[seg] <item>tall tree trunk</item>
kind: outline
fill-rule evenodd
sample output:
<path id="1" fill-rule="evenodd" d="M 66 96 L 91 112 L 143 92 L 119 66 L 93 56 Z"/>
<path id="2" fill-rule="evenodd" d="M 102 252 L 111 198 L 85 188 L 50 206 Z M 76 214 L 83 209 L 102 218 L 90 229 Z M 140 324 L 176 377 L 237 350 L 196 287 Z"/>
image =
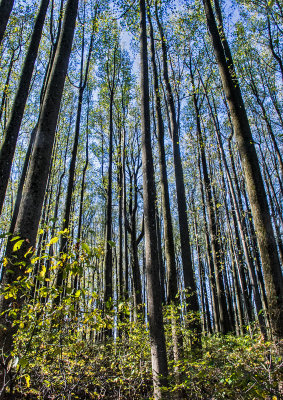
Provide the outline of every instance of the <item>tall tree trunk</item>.
<path id="1" fill-rule="evenodd" d="M 204 223 L 205 238 L 206 246 L 206 250 L 208 260 L 209 278 L 211 288 L 212 300 L 212 306 L 214 321 L 214 329 L 216 332 L 220 332 L 220 319 L 218 301 L 217 291 L 216 286 L 215 271 L 212 253 L 210 238 L 208 231 L 208 226 L 206 218 L 206 205 L 204 191 L 203 187 L 204 185 L 201 178 L 201 171 L 200 154 L 198 157 L 198 166 L 200 182 L 201 193 L 202 203 L 202 207 Z"/>
<path id="2" fill-rule="evenodd" d="M 19 56 L 18 54 L 16 58 L 15 57 L 15 51 L 13 48 L 12 53 L 12 55 L 10 61 L 7 74 L 1 101 L 0 112 L 0 121 L 2 120 L 2 116 L 4 111 L 5 111 L 5 115 L 6 117 L 7 113 L 5 109 L 7 104 L 8 91 L 10 82 L 10 79 L 14 63 Z M 4 132 L 6 128 L 6 118 L 5 116 L 3 127 L 4 125 Z"/>
<path id="3" fill-rule="evenodd" d="M 117 167 L 118 171 L 117 175 L 118 195 L 118 215 L 119 237 L 119 251 L 118 256 L 119 254 L 118 265 L 118 301 L 122 301 L 124 297 L 124 293 L 123 270 L 123 213 L 122 215 L 123 207 L 123 174 L 122 167 L 123 169 L 122 158 L 122 130 L 120 127 L 119 134 L 118 154 Z"/>
<path id="4" fill-rule="evenodd" d="M 104 268 L 104 303 L 105 311 L 108 312 L 112 309 L 113 305 L 113 284 L 112 277 L 113 273 L 112 236 L 112 175 L 113 136 L 113 110 L 114 92 L 112 92 L 110 98 L 109 123 L 109 133 L 108 174 L 107 192 L 106 215 L 105 238 L 105 245 Z M 105 337 L 110 337 L 112 333 L 112 329 L 107 329 L 105 333 Z"/>
<path id="5" fill-rule="evenodd" d="M 0 7 L 0 45 L 1 45 L 6 28 L 14 3 L 14 0 L 1 0 Z"/>
<path id="6" fill-rule="evenodd" d="M 83 97 L 87 82 L 90 63 L 92 53 L 93 43 L 93 36 L 92 34 L 86 64 L 84 70 L 84 27 L 83 30 L 83 39 L 81 51 L 81 66 L 80 75 L 79 90 L 77 111 L 75 127 L 74 144 L 73 142 L 72 154 L 69 169 L 69 173 L 64 213 L 62 231 L 69 230 L 73 194 L 75 183 L 75 173 L 77 156 L 80 132 L 80 128 L 82 107 Z M 59 288 L 62 286 L 63 280 L 63 275 L 65 267 L 65 263 L 62 263 L 61 267 L 58 271 L 56 279 L 56 287 Z M 68 249 L 68 241 L 67 236 L 62 236 L 60 246 L 60 254 L 67 253 Z M 59 303 L 59 295 L 56 299 L 56 302 Z"/>
<path id="7" fill-rule="evenodd" d="M 38 131 L 29 170 L 14 232 L 14 236 L 19 236 L 22 241 L 19 251 L 13 254 L 17 263 L 16 265 L 11 259 L 12 254 L 8 256 L 9 262 L 9 268 L 15 273 L 11 274 L 4 273 L 3 281 L 4 287 L 20 277 L 24 276 L 24 269 L 19 268 L 18 262 L 29 262 L 25 255 L 29 248 L 35 246 L 36 239 L 43 201 L 46 188 L 57 121 L 71 50 L 75 26 L 78 4 L 78 0 L 68 0 L 66 6 L 64 19 L 53 67 L 44 98 L 43 104 L 38 126 Z M 5 377 L 6 366 L 10 357 L 13 343 L 13 336 L 17 329 L 13 324 L 13 320 L 4 313 L 12 306 L 13 299 L 5 299 L 1 295 L 0 306 L 0 347 L 3 352 L 4 361 L 1 368 L 0 385 L 0 391 L 6 386 Z M 18 307 L 21 308 L 23 299 L 19 290 L 17 298 Z"/>
<path id="8" fill-rule="evenodd" d="M 167 381 L 168 371 L 165 338 L 162 311 L 161 291 L 159 277 L 157 246 L 156 221 L 156 209 L 155 211 L 156 196 L 153 160 L 152 156 L 150 122 L 149 95 L 148 61 L 147 46 L 146 21 L 146 11 L 145 0 L 140 0 L 140 46 L 141 68 L 141 111 L 142 133 L 142 155 L 143 177 L 144 218 L 145 230 L 145 246 L 146 268 L 148 311 L 148 315 L 150 334 L 151 353 L 154 393 L 155 400 L 160 400 L 166 397 L 162 387 L 167 386 Z"/>
<path id="9" fill-rule="evenodd" d="M 161 105 L 161 99 L 158 81 L 158 76 L 155 53 L 153 30 L 151 19 L 149 16 L 151 48 L 151 56 L 153 75 L 154 88 L 155 108 L 157 123 L 157 135 L 159 155 L 160 183 L 161 185 L 162 209 L 164 229 L 165 253 L 167 272 L 167 298 L 168 304 L 175 302 L 178 291 L 177 280 L 177 271 L 175 259 L 175 253 L 173 233 L 173 227 L 170 207 L 170 203 L 168 183 L 167 173 L 166 158 L 164 143 L 164 126 Z"/>
<path id="10" fill-rule="evenodd" d="M 181 252 L 185 288 L 188 292 L 187 304 L 188 306 L 188 311 L 196 314 L 194 315 L 199 315 L 199 308 L 195 278 L 193 269 L 190 245 L 190 239 L 188 221 L 186 199 L 183 169 L 180 151 L 179 136 L 174 99 L 173 93 L 169 78 L 167 55 L 167 48 L 163 28 L 158 17 L 157 2 L 156 3 L 156 17 L 161 39 L 163 63 L 163 75 L 165 83 L 170 117 L 170 123 L 173 147 L 173 153 L 177 198 L 179 225 L 180 232 Z M 192 347 L 197 348 L 201 347 L 201 326 L 200 319 L 195 317 L 192 328 L 193 332 L 192 343 Z"/>
<path id="11" fill-rule="evenodd" d="M 127 222 L 127 227 L 130 234 L 131 242 L 131 263 L 133 279 L 134 297 L 134 302 L 138 312 L 139 311 L 142 304 L 142 290 L 141 277 L 138 256 L 138 245 L 143 237 L 143 233 L 137 238 L 137 225 L 136 221 L 137 207 L 137 175 L 139 167 L 130 176 L 130 189 L 129 198 L 130 196 L 129 205 L 129 209 L 130 223 Z"/>
<path id="12" fill-rule="evenodd" d="M 124 125 L 123 134 L 123 146 L 122 167 L 122 178 L 123 188 L 122 192 L 123 198 L 123 211 L 124 233 L 124 255 L 125 265 L 124 269 L 125 279 L 125 292 L 124 290 L 125 299 L 128 299 L 129 289 L 129 277 L 128 273 L 129 269 L 128 260 L 128 242 L 127 227 L 126 229 L 127 223 L 127 208 L 126 199 L 127 195 L 126 180 L 126 170 L 125 166 L 126 160 L 126 129 Z"/>
<path id="13" fill-rule="evenodd" d="M 9 179 L 17 141 L 24 111 L 29 91 L 32 76 L 40 42 L 48 5 L 50 0 L 42 0 L 38 14 L 35 23 L 31 39 L 23 67 L 18 87 L 13 104 L 11 114 L 5 131 L 0 153 L 0 179 L 1 183 L 0 188 L 0 214 L 1 214 Z"/>

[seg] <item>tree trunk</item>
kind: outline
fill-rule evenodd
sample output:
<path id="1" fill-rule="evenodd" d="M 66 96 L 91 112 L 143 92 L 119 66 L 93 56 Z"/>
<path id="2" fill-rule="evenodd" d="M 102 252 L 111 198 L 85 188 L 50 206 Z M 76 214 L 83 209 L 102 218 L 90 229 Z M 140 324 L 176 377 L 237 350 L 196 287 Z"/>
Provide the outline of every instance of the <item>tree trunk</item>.
<path id="1" fill-rule="evenodd" d="M 165 399 L 165 394 L 161 387 L 167 386 L 168 367 L 167 362 L 165 337 L 162 312 L 161 291 L 159 277 L 157 245 L 156 222 L 156 209 L 155 211 L 156 196 L 153 160 L 152 156 L 150 122 L 149 95 L 148 61 L 147 46 L 146 21 L 146 11 L 145 0 L 140 0 L 140 46 L 141 68 L 141 110 L 142 132 L 142 155 L 143 177 L 144 218 L 145 230 L 145 246 L 146 268 L 147 288 L 148 310 L 148 315 L 150 335 L 151 353 L 154 393 L 155 400 Z"/>
<path id="2" fill-rule="evenodd" d="M 181 159 L 178 128 L 173 93 L 170 82 L 168 73 L 167 50 L 163 29 L 158 17 L 157 2 L 156 3 L 156 17 L 161 39 L 163 62 L 163 75 L 166 87 L 167 98 L 169 110 L 171 132 L 172 138 L 175 176 L 177 197 L 178 213 L 180 234 L 181 250 L 185 289 L 188 293 L 187 304 L 188 311 L 198 315 L 199 313 L 199 308 L 195 278 L 192 263 L 190 244 L 190 240 L 187 211 L 185 188 L 182 162 Z M 201 347 L 201 326 L 200 319 L 195 316 L 194 321 L 191 327 L 193 331 L 192 346 L 197 349 Z"/>
<path id="3" fill-rule="evenodd" d="M 0 189 L 0 214 L 1 214 L 9 179 L 18 136 L 27 99 L 31 80 L 40 42 L 49 0 L 42 0 L 38 14 L 35 23 L 31 39 L 23 67 L 18 87 L 13 104 L 11 114 L 5 131 L 0 153 L 0 178 L 1 182 Z"/>
<path id="4" fill-rule="evenodd" d="M 25 255 L 29 248 L 35 246 L 37 233 L 48 176 L 51 161 L 51 157 L 57 121 L 71 50 L 75 26 L 78 4 L 78 0 L 68 0 L 66 7 L 62 30 L 51 74 L 44 99 L 38 126 L 38 132 L 34 146 L 34 149 L 23 195 L 14 232 L 14 236 L 19 236 L 23 241 L 19 251 L 15 254 L 17 262 L 29 262 Z M 11 299 L 5 299 L 1 295 L 0 306 L 0 347 L 3 351 L 4 361 L 1 373 L 1 377 L 0 387 L 4 389 L 5 383 L 5 372 L 7 363 L 11 355 L 13 340 L 13 336 L 16 331 L 13 321 L 3 314 L 12 306 Z M 4 274 L 3 281 L 4 286 L 13 282 L 19 277 L 24 276 L 24 269 L 16 265 L 9 261 L 9 269 L 13 271 L 13 274 Z M 20 309 L 23 301 L 20 291 L 18 292 L 17 302 Z"/>
<path id="5" fill-rule="evenodd" d="M 0 7 L 0 45 L 1 45 L 4 35 L 10 14 L 12 10 L 14 4 L 14 0 L 1 0 Z"/>
<path id="6" fill-rule="evenodd" d="M 75 183 L 75 173 L 77 156 L 80 132 L 81 115 L 82 109 L 83 96 L 87 81 L 93 44 L 93 36 L 92 34 L 86 63 L 84 71 L 84 27 L 83 30 L 83 35 L 81 53 L 81 64 L 80 75 L 79 90 L 77 111 L 75 127 L 74 144 L 73 142 L 72 154 L 69 169 L 69 173 L 65 206 L 63 221 L 62 232 L 69 229 L 71 210 L 73 194 Z M 57 274 L 55 287 L 59 288 L 62 286 L 63 280 L 63 275 L 65 267 L 64 261 Z M 62 236 L 60 246 L 60 255 L 67 253 L 68 249 L 68 241 L 67 236 Z M 60 298 L 58 295 L 56 302 L 58 303 Z"/>

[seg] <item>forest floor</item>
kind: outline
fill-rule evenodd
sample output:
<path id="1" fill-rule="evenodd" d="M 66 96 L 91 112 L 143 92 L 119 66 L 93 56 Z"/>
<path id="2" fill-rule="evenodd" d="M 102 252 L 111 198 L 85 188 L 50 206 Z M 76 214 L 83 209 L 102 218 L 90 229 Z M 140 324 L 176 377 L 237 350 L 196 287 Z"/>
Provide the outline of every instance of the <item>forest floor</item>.
<path id="1" fill-rule="evenodd" d="M 42 334 L 34 335 L 28 346 L 21 349 L 14 365 L 13 392 L 16 400 L 24 399 L 37 400 L 73 399 L 88 400 L 96 399 L 115 400 L 133 400 L 152 399 L 152 387 L 150 353 L 148 335 L 145 325 L 140 323 L 133 323 L 117 338 L 107 343 L 95 343 L 82 332 L 80 341 L 78 336 L 61 332 L 57 339 L 52 342 Z M 282 359 L 277 355 L 275 347 L 271 342 L 264 341 L 261 336 L 248 330 L 246 335 L 238 337 L 233 335 L 203 337 L 203 349 L 198 355 L 191 353 L 189 346 L 190 339 L 188 333 L 183 330 L 184 346 L 184 354 L 177 367 L 182 376 L 182 383 L 178 386 L 174 380 L 176 368 L 174 364 L 170 339 L 170 330 L 168 326 L 167 336 L 168 340 L 169 378 L 169 398 L 175 399 L 174 393 L 181 392 L 181 399 L 218 400 L 222 399 L 241 400 L 258 400 L 262 399 L 279 400 L 283 398 L 279 385 L 283 381 L 282 366 Z M 25 343 L 21 338 L 18 343 Z"/>

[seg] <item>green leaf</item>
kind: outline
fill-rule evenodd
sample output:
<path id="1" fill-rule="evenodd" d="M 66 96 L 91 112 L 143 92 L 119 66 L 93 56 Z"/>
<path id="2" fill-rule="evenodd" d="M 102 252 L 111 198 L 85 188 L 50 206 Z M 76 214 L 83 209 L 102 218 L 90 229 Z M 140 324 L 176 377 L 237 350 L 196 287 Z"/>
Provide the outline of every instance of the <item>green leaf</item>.
<path id="1" fill-rule="evenodd" d="M 12 234 L 10 233 L 4 233 L 0 235 L 0 238 L 4 238 Z M 12 240 L 13 240 L 13 239 L 12 238 Z"/>
<path id="2" fill-rule="evenodd" d="M 91 251 L 89 246 L 85 243 L 82 243 L 82 247 L 85 252 L 89 255 L 91 255 Z"/>
<path id="3" fill-rule="evenodd" d="M 20 366 L 23 368 L 25 368 L 25 367 L 28 363 L 28 361 L 26 357 L 22 357 L 19 361 Z"/>

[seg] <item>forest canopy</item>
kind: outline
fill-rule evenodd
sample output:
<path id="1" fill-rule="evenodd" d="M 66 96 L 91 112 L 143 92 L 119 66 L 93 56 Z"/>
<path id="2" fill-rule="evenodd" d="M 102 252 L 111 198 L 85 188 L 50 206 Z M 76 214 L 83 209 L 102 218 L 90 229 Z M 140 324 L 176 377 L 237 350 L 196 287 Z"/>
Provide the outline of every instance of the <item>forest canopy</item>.
<path id="1" fill-rule="evenodd" d="M 283 218 L 282 108 L 283 68 L 283 6 L 281 0 L 135 0 L 128 2 L 117 0 L 0 0 L 0 350 L 0 399 L 245 399 L 279 400 L 283 394 L 282 380 L 283 350 Z"/>

